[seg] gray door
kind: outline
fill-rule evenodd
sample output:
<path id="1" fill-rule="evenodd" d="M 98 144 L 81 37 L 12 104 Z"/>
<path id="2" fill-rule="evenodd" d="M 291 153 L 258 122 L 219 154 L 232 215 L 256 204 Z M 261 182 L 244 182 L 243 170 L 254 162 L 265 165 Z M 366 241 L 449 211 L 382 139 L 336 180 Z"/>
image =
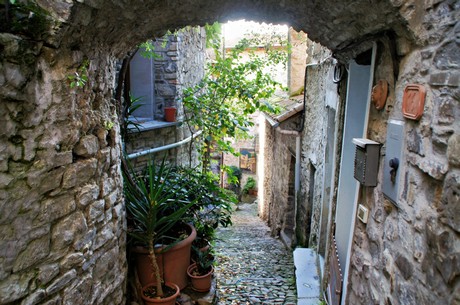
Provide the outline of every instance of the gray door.
<path id="1" fill-rule="evenodd" d="M 346 293 L 348 271 L 349 257 L 354 226 L 357 202 L 357 197 L 359 186 L 358 182 L 354 178 L 354 164 L 355 146 L 352 142 L 352 138 L 360 138 L 365 137 L 367 126 L 367 122 L 370 96 L 373 74 L 373 64 L 375 56 L 375 46 L 372 55 L 372 59 L 367 63 L 358 64 L 355 60 L 351 60 L 349 64 L 349 70 L 347 95 L 344 126 L 344 131 L 342 147 L 336 215 L 336 227 L 335 232 L 338 254 L 344 277 L 343 291 Z M 344 296 L 341 303 L 344 304 Z"/>

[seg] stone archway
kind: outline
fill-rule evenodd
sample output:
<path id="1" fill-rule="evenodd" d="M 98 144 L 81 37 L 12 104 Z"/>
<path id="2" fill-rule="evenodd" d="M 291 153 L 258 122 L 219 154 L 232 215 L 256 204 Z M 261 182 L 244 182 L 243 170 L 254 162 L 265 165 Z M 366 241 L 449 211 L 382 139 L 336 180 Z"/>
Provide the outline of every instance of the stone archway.
<path id="1" fill-rule="evenodd" d="M 0 127 L 0 231 L 5 233 L 0 242 L 0 303 L 21 302 L 31 304 L 43 302 L 73 304 L 123 304 L 126 281 L 126 223 L 122 201 L 122 181 L 120 171 L 120 142 L 113 95 L 115 84 L 115 59 L 122 57 L 134 45 L 150 37 L 159 36 L 169 29 L 237 18 L 290 24 L 296 29 L 309 33 L 309 37 L 340 54 L 356 43 L 384 31 L 392 31 L 411 41 L 419 41 L 424 35 L 410 25 L 421 17 L 418 9 L 403 2 L 358 0 L 337 2 L 332 0 L 314 1 L 275 0 L 229 1 L 168 1 L 88 0 L 84 1 L 38 0 L 31 1 L 50 14 L 29 14 L 30 21 L 38 15 L 39 26 L 3 31 L 0 35 Z M 87 68 L 88 81 L 84 87 L 69 88 L 69 75 Z"/>

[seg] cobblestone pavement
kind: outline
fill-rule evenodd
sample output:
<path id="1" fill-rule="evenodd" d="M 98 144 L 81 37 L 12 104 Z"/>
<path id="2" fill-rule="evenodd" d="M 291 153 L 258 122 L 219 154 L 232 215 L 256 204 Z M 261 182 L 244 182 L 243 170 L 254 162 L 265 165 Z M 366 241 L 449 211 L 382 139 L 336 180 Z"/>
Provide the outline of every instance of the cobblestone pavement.
<path id="1" fill-rule="evenodd" d="M 240 204 L 232 217 L 233 225 L 227 228 L 219 228 L 217 232 L 217 239 L 216 248 L 218 263 L 216 269 L 218 305 L 251 304 L 278 304 L 293 305 L 297 304 L 294 267 L 292 253 L 285 248 L 281 241 L 271 237 L 268 228 L 263 221 L 257 217 L 257 204 Z"/>

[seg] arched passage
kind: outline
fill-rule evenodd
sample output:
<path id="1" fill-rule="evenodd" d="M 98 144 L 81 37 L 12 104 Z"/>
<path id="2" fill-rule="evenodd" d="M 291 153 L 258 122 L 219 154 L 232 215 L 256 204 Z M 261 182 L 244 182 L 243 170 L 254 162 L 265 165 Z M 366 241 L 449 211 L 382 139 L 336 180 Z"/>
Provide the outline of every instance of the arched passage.
<path id="1" fill-rule="evenodd" d="M 397 55 L 413 59 L 420 66 L 404 65 L 402 80 L 397 79 L 398 97 L 402 95 L 403 84 L 414 80 L 430 84 L 430 94 L 441 99 L 441 106 L 430 104 L 427 109 L 434 115 L 443 115 L 442 126 L 430 134 L 427 121 L 420 126 L 411 121 L 412 145 L 411 173 L 407 175 L 407 201 L 413 205 L 416 201 L 412 185 L 429 186 L 437 190 L 427 195 L 433 202 L 446 204 L 441 225 L 434 216 L 425 222 L 424 213 L 416 212 L 417 231 L 427 235 L 434 254 L 420 246 L 415 261 L 427 257 L 423 268 L 429 268 L 435 254 L 442 255 L 458 241 L 458 225 L 455 221 L 455 197 L 459 178 L 448 165 L 458 170 L 458 127 L 455 123 L 456 108 L 448 89 L 458 88 L 458 68 L 455 64 L 459 42 L 452 37 L 460 31 L 457 24 L 459 7 L 455 1 L 413 1 L 325 0 L 298 1 L 290 0 L 180 1 L 102 0 L 68 1 L 30 0 L 44 10 L 43 14 L 26 14 L 25 22 L 30 25 L 13 29 L 4 26 L 0 35 L 0 127 L 0 231 L 4 234 L 0 240 L 0 303 L 22 302 L 26 304 L 47 303 L 82 304 L 122 304 L 126 279 L 126 224 L 121 185 L 119 128 L 115 123 L 115 106 L 112 98 L 115 85 L 115 61 L 140 42 L 162 34 L 169 29 L 239 18 L 276 23 L 288 23 L 296 29 L 307 32 L 310 38 L 329 48 L 340 57 L 356 51 L 353 46 L 379 33 L 391 31 L 401 42 L 396 49 Z M 395 264 L 401 271 L 405 280 L 423 269 L 404 268 L 412 258 L 401 254 L 393 261 L 388 249 L 384 254 L 388 263 L 384 272 L 394 282 Z M 435 267 L 443 271 L 442 278 L 436 272 L 436 281 L 440 278 L 453 287 L 458 278 L 458 270 L 449 271 L 456 257 L 445 259 Z M 69 88 L 69 77 L 86 65 L 89 80 L 83 88 Z M 425 161 L 424 146 L 432 144 L 435 152 L 442 152 L 438 159 Z M 396 291 L 412 301 L 407 282 L 397 283 Z M 431 76 L 420 63 L 428 59 L 439 72 Z M 397 238 L 397 224 L 391 223 L 385 228 L 389 238 Z M 356 257 L 357 270 L 363 270 L 370 266 L 361 264 L 361 257 Z M 426 142 L 416 141 L 419 135 L 426 137 Z M 435 246 L 439 244 L 444 252 L 438 253 Z M 417 48 L 427 46 L 422 54 Z M 407 223 L 398 230 L 406 231 Z M 430 271 L 427 278 L 435 277 Z"/>
<path id="2" fill-rule="evenodd" d="M 245 18 L 249 20 L 277 23 L 286 23 L 298 30 L 308 33 L 310 38 L 335 51 L 339 51 L 364 38 L 390 29 L 402 36 L 412 36 L 406 25 L 408 17 L 412 18 L 417 9 L 389 1 L 295 1 L 291 0 L 275 1 L 142 1 L 105 1 L 86 1 L 64 4 L 59 1 L 39 1 L 62 22 L 62 31 L 57 31 L 56 36 L 64 38 L 70 45 L 84 45 L 86 41 L 94 48 L 98 45 L 109 46 L 115 54 L 122 54 L 138 43 L 150 37 L 158 37 L 168 29 L 172 30 L 189 25 L 202 25 L 216 21 Z"/>

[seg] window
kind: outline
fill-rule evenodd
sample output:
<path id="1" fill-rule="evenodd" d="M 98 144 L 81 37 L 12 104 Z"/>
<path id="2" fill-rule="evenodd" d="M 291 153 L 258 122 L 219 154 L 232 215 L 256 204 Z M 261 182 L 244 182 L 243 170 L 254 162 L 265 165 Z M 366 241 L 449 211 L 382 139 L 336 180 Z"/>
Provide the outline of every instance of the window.
<path id="1" fill-rule="evenodd" d="M 130 62 L 130 79 L 131 95 L 135 98 L 140 98 L 143 105 L 134 111 L 134 115 L 140 122 L 151 121 L 155 119 L 156 106 L 155 103 L 155 72 L 154 59 L 142 57 L 138 50 Z"/>

